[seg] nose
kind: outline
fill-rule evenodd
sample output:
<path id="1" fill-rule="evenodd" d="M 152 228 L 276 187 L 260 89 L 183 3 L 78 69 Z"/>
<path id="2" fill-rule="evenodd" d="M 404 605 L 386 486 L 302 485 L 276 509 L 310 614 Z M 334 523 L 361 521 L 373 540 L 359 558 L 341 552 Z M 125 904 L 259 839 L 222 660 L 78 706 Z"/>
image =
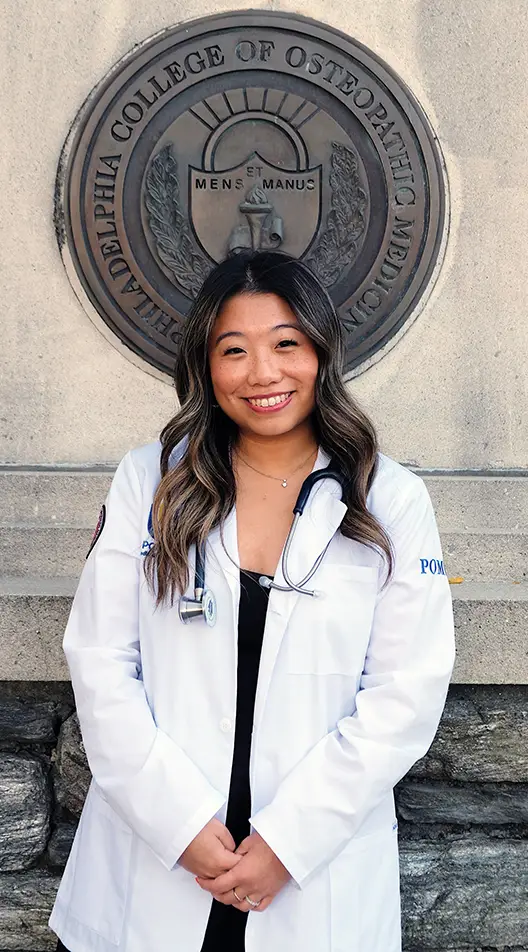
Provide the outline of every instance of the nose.
<path id="1" fill-rule="evenodd" d="M 247 382 L 251 387 L 260 386 L 264 387 L 279 382 L 282 378 L 282 371 L 278 360 L 273 351 L 263 349 L 255 353 L 253 356 L 248 374 Z"/>

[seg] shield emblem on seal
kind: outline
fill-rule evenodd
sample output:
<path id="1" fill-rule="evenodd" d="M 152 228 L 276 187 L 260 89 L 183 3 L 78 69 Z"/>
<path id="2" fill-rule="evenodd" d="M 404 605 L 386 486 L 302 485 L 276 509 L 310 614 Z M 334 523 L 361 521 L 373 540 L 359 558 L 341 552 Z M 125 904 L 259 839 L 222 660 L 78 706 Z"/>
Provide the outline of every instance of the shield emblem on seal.
<path id="1" fill-rule="evenodd" d="M 255 250 L 280 249 L 298 257 L 305 254 L 318 231 L 321 212 L 321 166 L 303 170 L 291 170 L 272 165 L 255 152 L 236 167 L 220 171 L 209 171 L 189 167 L 190 219 L 197 239 L 208 256 L 218 263 L 229 252 L 246 248 Z"/>

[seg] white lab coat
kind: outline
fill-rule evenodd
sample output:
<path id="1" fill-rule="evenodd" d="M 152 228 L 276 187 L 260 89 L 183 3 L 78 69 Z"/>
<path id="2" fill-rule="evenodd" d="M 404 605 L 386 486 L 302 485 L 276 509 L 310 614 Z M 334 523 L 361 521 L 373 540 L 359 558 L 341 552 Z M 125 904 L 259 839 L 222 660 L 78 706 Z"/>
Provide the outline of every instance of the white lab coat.
<path id="1" fill-rule="evenodd" d="M 288 564 L 292 578 L 301 579 L 330 539 L 328 551 L 312 582 L 321 597 L 271 591 L 257 687 L 251 759 L 252 823 L 293 876 L 265 912 L 249 913 L 245 952 L 397 952 L 401 949 L 397 833 L 392 788 L 430 746 L 443 709 L 454 658 L 452 607 L 432 506 L 422 479 L 382 454 L 368 500 L 369 509 L 388 528 L 395 550 L 395 577 L 382 591 L 383 561 L 377 553 L 338 532 L 345 510 L 337 483 L 327 479 L 316 485 L 298 528 Z M 156 609 L 143 574 L 142 550 L 148 547 L 148 517 L 159 475 L 159 443 L 131 451 L 119 465 L 107 499 L 106 524 L 82 574 L 64 639 L 86 751 L 94 777 L 49 923 L 71 952 L 194 952 L 200 951 L 212 899 L 177 862 L 180 855 L 211 817 L 225 818 L 234 740 L 239 583 L 235 510 L 228 519 L 221 539 L 218 529 L 210 537 L 206 562 L 206 582 L 217 598 L 218 618 L 214 629 L 199 621 L 183 626 L 176 607 Z M 436 560 L 433 575 L 420 560 Z M 328 462 L 320 452 L 316 469 Z"/>

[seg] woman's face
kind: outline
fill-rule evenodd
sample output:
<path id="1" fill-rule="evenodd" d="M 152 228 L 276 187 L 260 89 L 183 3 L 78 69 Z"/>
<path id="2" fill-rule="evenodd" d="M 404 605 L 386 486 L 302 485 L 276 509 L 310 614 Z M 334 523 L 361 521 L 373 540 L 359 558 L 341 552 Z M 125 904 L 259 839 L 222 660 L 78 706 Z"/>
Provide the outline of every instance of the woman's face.
<path id="1" fill-rule="evenodd" d="M 242 432 L 271 438 L 289 432 L 306 421 L 314 407 L 318 359 L 314 345 L 301 329 L 293 312 L 283 299 L 273 294 L 256 294 L 242 293 L 233 297 L 225 304 L 213 326 L 209 342 L 209 367 L 216 400 L 220 407 L 239 427 Z"/>

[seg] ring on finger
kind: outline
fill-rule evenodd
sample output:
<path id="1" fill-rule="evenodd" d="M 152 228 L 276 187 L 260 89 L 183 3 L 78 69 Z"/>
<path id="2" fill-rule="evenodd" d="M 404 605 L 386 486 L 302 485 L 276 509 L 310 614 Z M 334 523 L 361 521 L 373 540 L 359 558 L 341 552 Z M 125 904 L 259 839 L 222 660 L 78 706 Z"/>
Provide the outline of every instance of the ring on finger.
<path id="1" fill-rule="evenodd" d="M 256 901 L 252 900 L 249 896 L 245 895 L 245 901 L 253 908 L 258 908 L 260 905 L 262 900 Z"/>
<path id="2" fill-rule="evenodd" d="M 242 903 L 244 900 L 240 897 L 238 895 L 236 891 L 237 890 L 233 888 L 233 892 L 236 899 L 239 903 Z"/>

